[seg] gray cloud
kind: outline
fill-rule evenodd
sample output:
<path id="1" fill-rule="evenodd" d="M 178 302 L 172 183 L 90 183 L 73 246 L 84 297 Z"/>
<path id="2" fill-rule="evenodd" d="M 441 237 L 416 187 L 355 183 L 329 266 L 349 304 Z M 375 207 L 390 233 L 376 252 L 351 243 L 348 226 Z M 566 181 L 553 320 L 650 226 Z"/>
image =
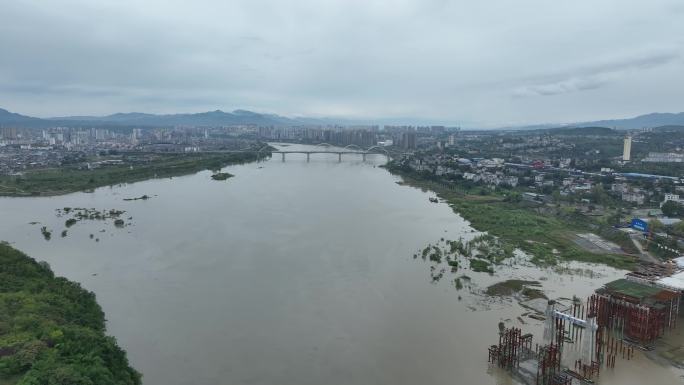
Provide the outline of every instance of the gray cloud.
<path id="1" fill-rule="evenodd" d="M 475 2 L 463 0 L 290 0 L 198 0 L 191 2 L 176 0 L 53 0 L 22 0 L 0 4 L 0 107 L 38 116 L 100 114 L 122 111 L 172 112 L 243 108 L 289 115 L 338 116 L 353 118 L 414 116 L 455 123 L 469 121 L 490 125 L 549 121 L 584 120 L 680 109 L 684 93 L 682 66 L 684 24 L 679 22 L 680 0 L 622 0 L 555 2 L 544 0 L 488 0 Z"/>
<path id="2" fill-rule="evenodd" d="M 578 68 L 558 76 L 561 79 L 518 87 L 512 94 L 517 97 L 538 96 L 548 96 L 581 91 L 597 89 L 612 82 L 619 81 L 641 70 L 646 70 L 667 64 L 680 59 L 680 55 L 674 50 L 670 52 L 663 52 L 625 59 L 608 63 L 600 64 L 584 68 Z"/>
<path id="3" fill-rule="evenodd" d="M 513 95 L 517 97 L 538 96 L 548 96 L 579 91 L 597 89 L 607 82 L 604 80 L 591 77 L 587 77 L 585 78 L 572 78 L 552 83 L 527 86 L 519 88 L 514 91 Z"/>

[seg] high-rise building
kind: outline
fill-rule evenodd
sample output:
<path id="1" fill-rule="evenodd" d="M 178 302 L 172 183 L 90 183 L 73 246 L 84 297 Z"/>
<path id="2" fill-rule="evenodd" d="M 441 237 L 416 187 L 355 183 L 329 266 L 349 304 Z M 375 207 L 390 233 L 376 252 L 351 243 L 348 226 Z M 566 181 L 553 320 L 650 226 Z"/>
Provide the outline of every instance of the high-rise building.
<path id="1" fill-rule="evenodd" d="M 416 147 L 416 133 L 414 132 L 403 132 L 401 138 L 401 143 L 403 148 L 406 149 L 415 149 Z"/>
<path id="2" fill-rule="evenodd" d="M 99 141 L 103 141 L 109 138 L 109 131 L 105 129 L 96 129 L 95 132 L 95 139 Z"/>
<path id="3" fill-rule="evenodd" d="M 624 140 L 623 149 L 623 153 L 622 160 L 625 161 L 630 161 L 631 157 L 631 147 L 632 139 L 631 135 L 628 135 Z"/>
<path id="4" fill-rule="evenodd" d="M 17 133 L 17 129 L 13 127 L 2 127 L 4 128 L 0 128 L 0 138 L 3 139 L 17 139 L 18 135 Z"/>

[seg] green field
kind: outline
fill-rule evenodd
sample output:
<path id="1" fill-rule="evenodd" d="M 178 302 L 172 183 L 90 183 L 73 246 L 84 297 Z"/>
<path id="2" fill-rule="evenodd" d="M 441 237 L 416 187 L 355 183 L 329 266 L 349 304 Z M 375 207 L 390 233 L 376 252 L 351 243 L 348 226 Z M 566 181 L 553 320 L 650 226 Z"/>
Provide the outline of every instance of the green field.
<path id="1" fill-rule="evenodd" d="M 391 170 L 402 176 L 406 184 L 416 187 L 432 190 L 449 203 L 453 210 L 471 223 L 476 230 L 487 232 L 499 238 L 508 245 L 518 248 L 531 255 L 534 263 L 541 265 L 553 265 L 559 261 L 568 260 L 599 263 L 622 269 L 633 269 L 636 260 L 633 256 L 604 253 L 593 253 L 578 246 L 573 240 L 576 233 L 593 231 L 588 224 L 582 225 L 580 221 L 566 219 L 556 216 L 540 214 L 534 208 L 526 207 L 524 203 L 506 202 L 503 196 L 497 194 L 481 195 L 469 190 L 456 188 L 424 178 L 419 175 L 396 170 Z"/>
<path id="2" fill-rule="evenodd" d="M 57 195 L 80 191 L 87 191 L 99 187 L 135 182 L 153 178 L 171 177 L 193 173 L 204 170 L 217 170 L 227 165 L 248 162 L 257 160 L 257 155 L 250 153 L 193 153 L 189 154 L 154 154 L 149 162 L 122 165 L 106 166 L 90 170 L 71 167 L 44 169 L 28 171 L 21 176 L 0 176 L 0 196 L 42 196 Z"/>

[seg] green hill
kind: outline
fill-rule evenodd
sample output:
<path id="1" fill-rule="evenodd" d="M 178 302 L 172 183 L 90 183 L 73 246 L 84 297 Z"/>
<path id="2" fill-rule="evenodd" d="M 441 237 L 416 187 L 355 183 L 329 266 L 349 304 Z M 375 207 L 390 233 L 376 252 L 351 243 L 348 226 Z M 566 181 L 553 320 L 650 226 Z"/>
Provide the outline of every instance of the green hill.
<path id="1" fill-rule="evenodd" d="M 130 367 L 125 353 L 117 344 L 114 338 L 105 335 L 105 317 L 100 307 L 96 302 L 94 294 L 84 289 L 78 284 L 61 277 L 55 277 L 47 264 L 38 262 L 5 243 L 0 241 L 0 384 L 37 385 L 141 385 L 141 375 Z"/>

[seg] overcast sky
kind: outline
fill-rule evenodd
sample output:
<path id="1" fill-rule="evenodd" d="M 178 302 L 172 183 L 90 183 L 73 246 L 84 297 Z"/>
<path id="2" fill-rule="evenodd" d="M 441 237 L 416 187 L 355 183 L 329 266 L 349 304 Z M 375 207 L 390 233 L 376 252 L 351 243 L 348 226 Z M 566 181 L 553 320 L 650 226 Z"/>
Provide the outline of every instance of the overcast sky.
<path id="1" fill-rule="evenodd" d="M 488 126 L 548 122 L 567 122 L 635 116 L 646 112 L 684 112 L 684 0 L 395 0 L 162 0 L 0 0 L 0 107 L 32 116 L 86 115 L 136 111 L 160 113 L 244 109 L 294 116 L 327 116 L 357 118 L 417 117 L 441 122 Z"/>

